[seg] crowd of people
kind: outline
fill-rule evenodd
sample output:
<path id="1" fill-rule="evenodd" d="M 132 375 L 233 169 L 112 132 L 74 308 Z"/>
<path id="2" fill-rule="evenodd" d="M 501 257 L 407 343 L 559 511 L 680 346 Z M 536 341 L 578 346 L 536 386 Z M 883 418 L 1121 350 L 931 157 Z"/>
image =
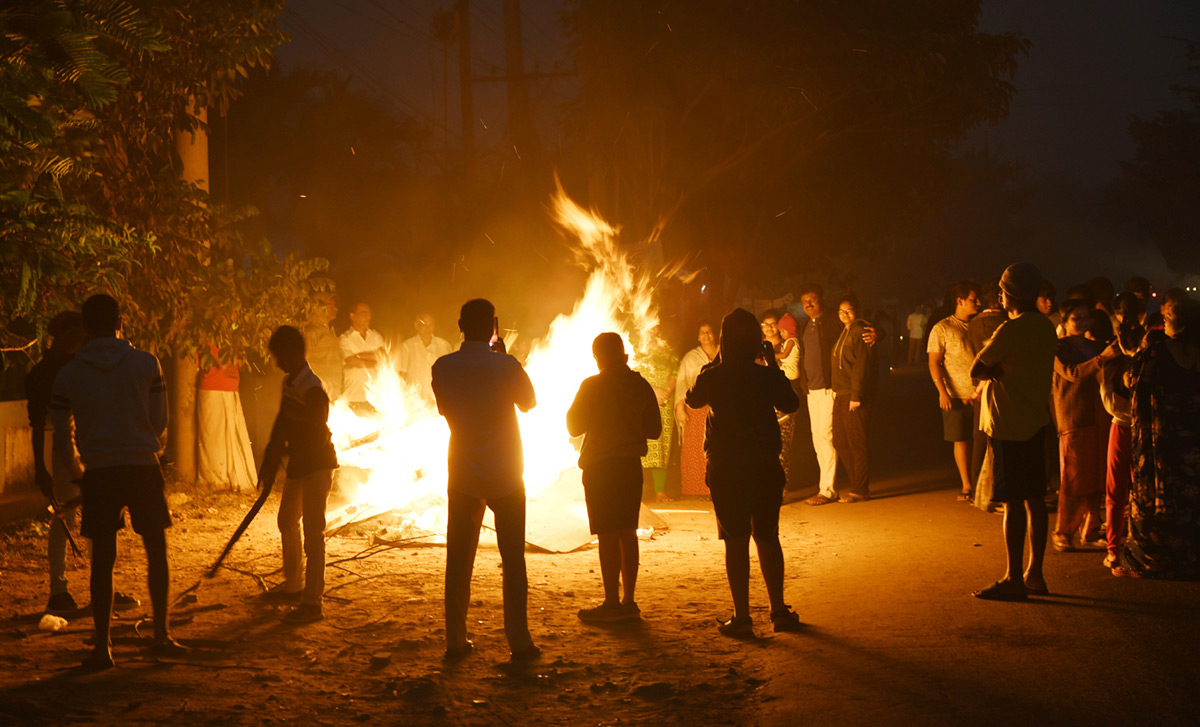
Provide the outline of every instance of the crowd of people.
<path id="1" fill-rule="evenodd" d="M 1034 266 L 1022 262 L 985 287 L 962 281 L 949 291 L 950 316 L 919 322 L 947 442 L 951 442 L 963 501 L 1003 510 L 1007 573 L 975 596 L 1013 601 L 1049 591 L 1041 568 L 1048 540 L 1058 549 L 1106 548 L 1105 566 L 1118 576 L 1200 579 L 1200 303 L 1173 289 L 1150 313 L 1151 289 L 1134 278 L 1118 296 L 1103 279 L 1071 288 L 1061 306 L 1054 306 L 1055 291 Z M 799 618 L 784 600 L 784 555 L 777 535 L 797 410 L 806 405 L 820 474 L 809 506 L 870 500 L 867 420 L 878 403 L 877 341 L 884 333 L 860 316 L 856 296 L 843 294 L 832 310 L 816 285 L 801 290 L 802 319 L 775 309 L 758 316 L 740 308 L 698 329 L 697 346 L 679 359 L 660 349 L 641 372 L 631 369 L 619 334 L 605 331 L 592 344 L 599 374 L 584 380 L 564 422 L 565 433 L 578 438 L 589 525 L 598 539 L 604 601 L 578 614 L 586 622 L 637 620 L 638 516 L 644 480 L 660 495 L 671 441 L 681 441 L 683 493 L 711 496 L 735 613 L 719 629 L 732 637 L 754 633 L 749 608 L 749 542 L 755 541 L 777 632 L 799 629 Z M 71 510 L 59 498 L 82 501 L 82 533 L 91 541 L 91 595 L 97 640 L 88 667 L 112 666 L 107 626 L 114 603 L 115 538 L 127 511 L 146 548 L 156 651 L 185 653 L 169 634 L 165 529 L 171 524 L 158 457 L 166 424 L 166 393 L 157 359 L 122 340 L 120 311 L 111 296 L 98 295 L 51 323 L 53 342 L 31 381 L 30 417 L 40 440 L 49 414 L 56 435 L 49 467 L 35 438 L 36 481 L 60 512 L 50 533 L 51 607 L 67 592 L 63 560 Z M 485 509 L 492 509 L 503 568 L 505 629 L 515 662 L 538 657 L 526 618 L 524 465 L 517 413 L 537 406 L 534 388 L 519 359 L 505 353 L 492 303 L 478 298 L 463 305 L 458 324 L 464 340 L 457 349 L 434 335 L 433 317 L 422 312 L 413 323 L 417 334 L 402 345 L 400 369 L 447 421 L 450 429 L 445 607 L 447 659 L 465 658 L 472 650 L 466 627 L 472 569 Z M 325 512 L 337 459 L 326 419 L 337 394 L 365 407 L 366 372 L 383 364 L 382 337 L 370 328 L 370 307 L 358 301 L 351 310 L 351 328 L 338 337 L 330 326 L 337 308 L 331 299 L 323 323 L 303 330 L 282 325 L 270 339 L 270 352 L 284 374 L 282 403 L 257 479 L 268 488 L 288 456 L 278 516 L 285 579 L 263 598 L 295 605 L 284 620 L 306 624 L 323 618 Z M 1057 472 L 1057 517 L 1051 533 L 1045 496 Z M 839 459 L 847 472 L 843 487 L 835 475 Z"/>
<path id="2" fill-rule="evenodd" d="M 961 281 L 947 293 L 955 312 L 932 325 L 928 342 L 929 368 L 942 410 L 945 440 L 952 443 L 962 489 L 959 498 L 991 511 L 1004 508 L 1009 561 L 1005 577 L 975 594 L 985 599 L 1016 600 L 1047 591 L 1040 564 L 1048 540 L 1057 551 L 1106 550 L 1103 563 L 1115 576 L 1200 579 L 1200 320 L 1200 304 L 1180 289 L 1169 289 L 1154 312 L 1157 296 L 1144 278 L 1131 278 L 1118 295 L 1109 279 L 1097 278 L 1069 289 L 1061 305 L 1055 305 L 1056 289 L 1031 265 L 1011 266 L 999 281 L 983 286 Z M 1047 522 L 1047 483 L 1058 483 L 1053 531 Z M 1022 568 L 1026 530 L 1032 557 Z"/>

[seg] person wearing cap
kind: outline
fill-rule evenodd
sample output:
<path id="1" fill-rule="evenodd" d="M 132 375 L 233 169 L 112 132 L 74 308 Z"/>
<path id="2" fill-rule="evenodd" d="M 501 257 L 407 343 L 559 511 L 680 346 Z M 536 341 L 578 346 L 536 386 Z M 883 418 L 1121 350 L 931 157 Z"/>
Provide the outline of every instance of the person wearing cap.
<path id="1" fill-rule="evenodd" d="M 1045 502 L 1045 429 L 1050 417 L 1047 404 L 1050 398 L 1057 341 L 1053 324 L 1035 308 L 1043 277 L 1030 263 L 1017 263 L 1006 269 L 1000 281 L 1001 301 L 1008 316 L 978 353 L 970 370 L 972 377 L 982 380 L 981 429 L 988 435 L 994 458 L 994 487 L 992 501 L 1005 504 L 1004 531 L 1008 567 L 1002 579 L 972 594 L 980 599 L 1011 601 L 1025 600 L 1029 593 L 1048 593 L 1042 569 L 1049 527 Z M 1028 567 L 1023 569 L 1024 544 L 1028 533 L 1031 552 Z"/>

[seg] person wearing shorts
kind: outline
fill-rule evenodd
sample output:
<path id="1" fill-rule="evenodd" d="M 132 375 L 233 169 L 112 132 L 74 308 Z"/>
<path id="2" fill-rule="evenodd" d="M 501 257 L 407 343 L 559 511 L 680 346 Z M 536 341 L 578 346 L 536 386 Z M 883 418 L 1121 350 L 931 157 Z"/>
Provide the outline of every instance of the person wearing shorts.
<path id="1" fill-rule="evenodd" d="M 600 373 L 583 381 L 567 414 L 567 430 L 572 437 L 583 437 L 579 459 L 591 532 L 597 536 L 605 599 L 599 606 L 579 610 L 580 620 L 596 622 L 613 622 L 639 619 L 641 614 L 634 597 L 639 563 L 637 532 L 642 490 L 641 457 L 647 453 L 647 441 L 660 437 L 663 426 L 655 391 L 642 376 L 628 367 L 628 358 L 619 334 L 607 332 L 596 337 L 591 348 Z"/>
<path id="2" fill-rule="evenodd" d="M 96 671 L 113 667 L 109 630 L 113 601 L 113 570 L 116 558 L 116 533 L 125 526 L 123 511 L 127 509 L 135 532 L 141 536 L 147 556 L 148 579 L 154 618 L 153 651 L 160 656 L 182 655 L 188 651 L 169 635 L 169 569 L 165 531 L 171 524 L 158 457 L 167 423 L 167 397 L 161 369 L 157 357 L 134 348 L 119 336 L 122 325 L 119 306 L 109 295 L 94 295 L 82 305 L 82 317 L 89 339 L 70 362 L 64 365 L 55 380 L 50 404 L 56 457 L 76 446 L 84 469 L 82 480 L 82 534 L 91 540 L 91 595 L 96 645 L 83 666 Z"/>
<path id="3" fill-rule="evenodd" d="M 793 413 L 799 408 L 799 399 L 783 372 L 774 365 L 773 355 L 765 367 L 755 362 L 762 350 L 762 333 L 754 314 L 739 308 L 727 315 L 722 322 L 720 358 L 704 368 L 684 399 L 690 408 L 711 407 L 706 426 L 706 481 L 710 489 L 720 537 L 725 543 L 727 575 L 734 604 L 734 617 L 720 623 L 720 633 L 732 636 L 752 636 L 753 622 L 749 613 L 749 540 L 754 540 L 771 604 L 771 619 L 777 632 L 799 629 L 799 618 L 784 601 L 783 585 L 784 561 L 778 534 L 778 523 L 785 477 L 780 461 L 781 437 L 776 412 Z"/>
<path id="4" fill-rule="evenodd" d="M 928 363 L 930 375 L 937 390 L 943 421 L 945 441 L 953 443 L 953 453 L 961 484 L 959 501 L 972 502 L 972 482 L 970 474 L 971 450 L 974 438 L 974 387 L 970 374 L 974 354 L 968 341 L 968 326 L 970 319 L 978 313 L 980 301 L 978 285 L 966 281 L 956 283 L 948 294 L 955 302 L 955 312 L 940 321 L 930 330 L 928 338 Z"/>
<path id="5" fill-rule="evenodd" d="M 1057 339 L 1052 322 L 1037 311 L 1036 302 L 1042 281 L 1040 272 L 1028 262 L 1011 265 L 1001 279 L 1001 301 L 1009 317 L 978 352 L 970 374 L 983 382 L 980 427 L 988 436 L 994 459 L 994 489 L 992 501 L 1006 504 L 1003 530 L 1006 544 L 1007 569 L 1004 578 L 972 594 L 981 599 L 1010 601 L 1025 600 L 1029 593 L 1044 594 L 1048 592 L 1042 569 L 1049 526 L 1045 502 L 1045 428 L 1050 420 L 1048 405 L 1052 382 Z M 1023 569 L 1025 539 L 1028 532 L 1031 553 L 1028 567 Z"/>

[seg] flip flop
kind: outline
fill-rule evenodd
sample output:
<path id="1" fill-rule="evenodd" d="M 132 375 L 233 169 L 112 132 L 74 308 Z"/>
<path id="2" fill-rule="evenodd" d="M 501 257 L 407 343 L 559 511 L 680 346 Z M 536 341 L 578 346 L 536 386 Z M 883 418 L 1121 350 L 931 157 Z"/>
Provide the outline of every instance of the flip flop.
<path id="1" fill-rule="evenodd" d="M 1028 595 L 1042 596 L 1046 596 L 1050 595 L 1048 587 L 1044 587 L 1037 588 L 1030 586 L 1026 583 L 1026 590 Z"/>
<path id="2" fill-rule="evenodd" d="M 977 598 L 988 600 L 1013 602 L 1026 600 L 1028 596 L 1028 591 L 1023 584 L 1015 586 L 997 581 L 990 586 L 975 592 L 972 595 Z"/>

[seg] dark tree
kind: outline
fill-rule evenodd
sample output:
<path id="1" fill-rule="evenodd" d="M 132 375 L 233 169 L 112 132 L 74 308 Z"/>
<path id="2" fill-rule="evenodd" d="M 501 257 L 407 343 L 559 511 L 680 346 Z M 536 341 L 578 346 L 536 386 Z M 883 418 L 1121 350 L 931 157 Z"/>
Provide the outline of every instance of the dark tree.
<path id="1" fill-rule="evenodd" d="M 702 248 L 726 271 L 735 275 L 778 266 L 785 256 L 818 265 L 838 251 L 860 254 L 885 250 L 934 207 L 944 187 L 945 144 L 981 124 L 1005 117 L 1014 89 L 1008 81 L 1029 42 L 1017 34 L 990 35 L 977 31 L 980 0 L 878 0 L 713 3 L 631 0 L 579 0 L 565 13 L 584 83 L 574 111 L 578 156 L 593 204 L 640 237 L 665 220 L 664 244 L 670 256 Z"/>
<path id="2" fill-rule="evenodd" d="M 1121 163 L 1122 180 L 1117 190 L 1116 207 L 1131 224 L 1145 232 L 1157 245 L 1170 267 L 1195 272 L 1200 270 L 1200 170 L 1200 86 L 1175 86 L 1171 89 L 1186 101 L 1186 108 L 1164 111 L 1149 120 L 1134 117 L 1128 130 L 1136 146 L 1134 158 Z M 1194 71 L 1200 66 L 1200 45 L 1188 43 L 1189 68 Z"/>

